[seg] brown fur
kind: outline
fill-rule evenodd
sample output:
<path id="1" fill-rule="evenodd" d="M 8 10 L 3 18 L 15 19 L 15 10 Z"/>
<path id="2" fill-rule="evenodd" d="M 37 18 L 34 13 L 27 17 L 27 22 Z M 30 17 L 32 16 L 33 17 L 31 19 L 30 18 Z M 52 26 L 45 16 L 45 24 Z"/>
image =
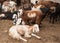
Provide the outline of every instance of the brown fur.
<path id="1" fill-rule="evenodd" d="M 25 11 L 22 16 L 21 16 L 23 20 L 24 20 L 27 25 L 28 23 L 29 22 L 30 23 L 29 21 L 35 22 L 36 24 L 40 25 L 42 16 L 43 15 L 41 11 L 34 11 L 30 10 L 32 11 Z M 32 14 L 30 13 L 35 13 L 36 15 L 36 17 L 30 18 L 26 15 L 29 13 Z M 33 23 L 31 23 L 31 24 L 32 24 Z"/>

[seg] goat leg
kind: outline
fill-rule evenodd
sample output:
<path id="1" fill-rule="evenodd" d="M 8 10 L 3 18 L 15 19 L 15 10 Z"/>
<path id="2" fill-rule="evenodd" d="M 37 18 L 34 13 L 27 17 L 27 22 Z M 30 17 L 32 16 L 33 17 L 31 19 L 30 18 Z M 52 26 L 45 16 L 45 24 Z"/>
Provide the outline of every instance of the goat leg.
<path id="1" fill-rule="evenodd" d="M 37 36 L 37 35 L 32 33 L 31 35 L 39 39 L 42 37 Z"/>
<path id="2" fill-rule="evenodd" d="M 21 37 L 20 38 L 20 39 L 26 42 L 27 42 L 27 40 Z"/>

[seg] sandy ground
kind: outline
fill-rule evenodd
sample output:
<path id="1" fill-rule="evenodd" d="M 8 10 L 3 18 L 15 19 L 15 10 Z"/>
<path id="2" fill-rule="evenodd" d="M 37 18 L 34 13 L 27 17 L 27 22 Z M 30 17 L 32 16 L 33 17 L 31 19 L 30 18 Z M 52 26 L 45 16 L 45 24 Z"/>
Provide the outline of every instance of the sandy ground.
<path id="1" fill-rule="evenodd" d="M 33 37 L 29 39 L 28 40 L 27 38 L 28 42 L 25 42 L 21 40 L 12 39 L 8 34 L 8 31 L 9 29 L 12 25 L 12 21 L 10 20 L 0 20 L 0 43 L 60 43 L 60 22 L 58 21 L 57 23 L 53 24 L 49 23 L 47 19 L 46 19 L 41 23 L 43 23 L 41 29 L 40 27 L 40 32 L 36 35 L 39 35 L 41 38 L 41 40 L 37 39 L 38 38 Z"/>

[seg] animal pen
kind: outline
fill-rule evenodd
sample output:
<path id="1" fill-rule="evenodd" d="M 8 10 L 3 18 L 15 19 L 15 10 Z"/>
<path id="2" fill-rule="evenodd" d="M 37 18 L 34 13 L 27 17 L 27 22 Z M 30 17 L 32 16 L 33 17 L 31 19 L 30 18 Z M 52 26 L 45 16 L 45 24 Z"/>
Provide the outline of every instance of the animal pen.
<path id="1" fill-rule="evenodd" d="M 60 43 L 60 0 L 11 0 L 9 1 L 14 1 L 16 4 L 16 10 L 13 10 L 11 13 L 11 10 L 9 10 L 6 12 L 5 13 L 2 9 L 3 2 L 7 1 L 5 0 L 0 0 L 0 5 L 1 3 L 0 8 L 0 43 Z M 41 20 L 40 25 L 38 21 L 40 20 L 40 22 Z M 43 5 L 45 6 L 40 6 L 40 4 Z M 12 8 L 10 5 L 9 8 Z M 18 15 L 21 14 L 22 14 L 22 16 Z M 11 32 L 10 36 L 9 33 L 9 32 Z M 33 25 L 29 25 L 29 23 L 31 24 Z M 14 15 L 15 18 L 13 18 Z M 21 29 L 21 30 L 18 29 L 22 28 Z M 41 12 L 41 17 L 40 15 Z M 13 24 L 14 23 L 16 24 Z M 17 24 L 18 23 L 20 24 Z M 27 31 L 29 32 L 26 32 Z M 24 35 L 21 35 L 22 34 Z"/>

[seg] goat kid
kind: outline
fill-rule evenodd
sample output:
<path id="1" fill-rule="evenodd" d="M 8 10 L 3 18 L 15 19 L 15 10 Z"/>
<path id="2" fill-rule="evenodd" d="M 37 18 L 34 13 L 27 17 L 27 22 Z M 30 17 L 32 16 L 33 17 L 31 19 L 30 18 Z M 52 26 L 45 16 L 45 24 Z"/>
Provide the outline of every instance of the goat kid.
<path id="1" fill-rule="evenodd" d="M 39 28 L 37 24 L 36 24 L 32 26 L 26 25 L 18 25 L 12 26 L 9 30 L 9 36 L 10 36 L 14 39 L 18 39 L 19 40 L 20 39 L 24 41 L 28 41 L 20 36 L 23 35 L 24 35 L 24 36 L 29 38 L 30 36 L 31 38 L 31 35 L 36 37 L 36 38 L 40 39 L 40 37 L 32 33 L 38 33 L 39 32 Z"/>

